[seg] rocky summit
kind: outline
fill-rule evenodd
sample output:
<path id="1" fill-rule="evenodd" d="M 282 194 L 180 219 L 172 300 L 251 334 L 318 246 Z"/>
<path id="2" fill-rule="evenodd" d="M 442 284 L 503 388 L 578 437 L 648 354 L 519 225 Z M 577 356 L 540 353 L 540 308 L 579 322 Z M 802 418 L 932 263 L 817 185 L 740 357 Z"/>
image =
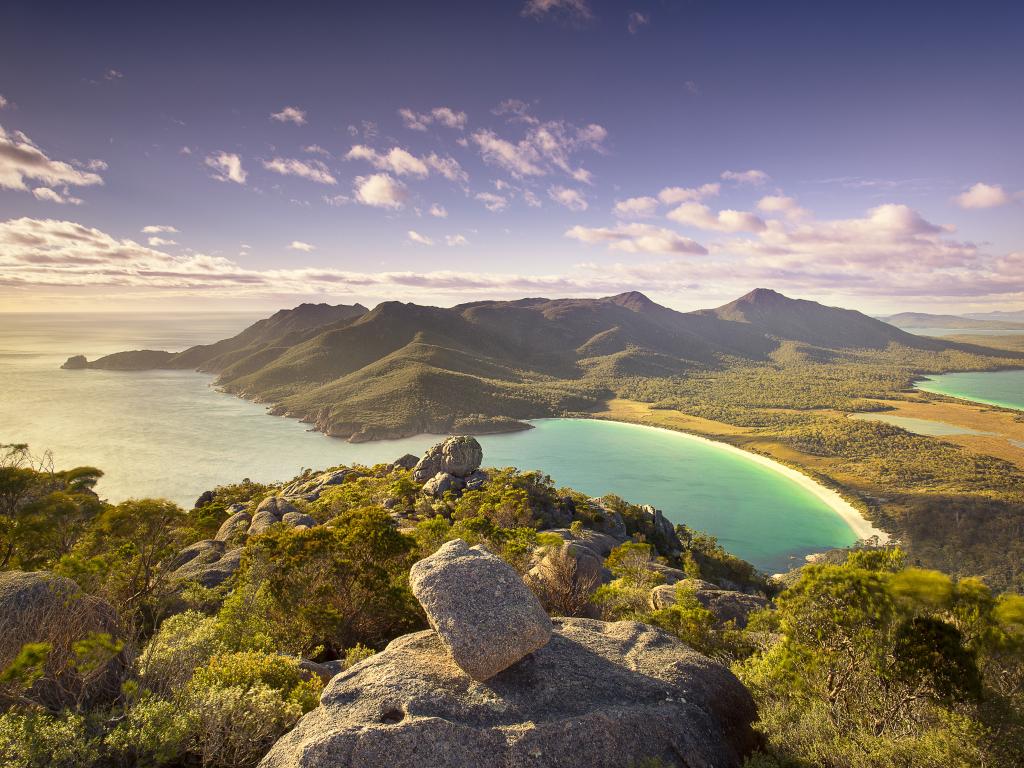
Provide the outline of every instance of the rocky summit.
<path id="1" fill-rule="evenodd" d="M 742 684 L 723 666 L 695 652 L 666 633 L 640 623 L 625 621 L 608 623 L 586 619 L 555 618 L 552 638 L 543 648 L 483 683 L 473 681 L 453 660 L 436 632 L 422 631 L 395 639 L 384 651 L 334 678 L 322 695 L 321 706 L 306 715 L 267 755 L 260 768 L 483 768 L 623 768 L 656 760 L 664 767 L 734 768 L 757 742 L 751 724 L 755 716 L 754 702 Z"/>
<path id="2" fill-rule="evenodd" d="M 551 638 L 552 624 L 540 602 L 508 564 L 480 547 L 470 547 L 459 538 L 443 545 L 433 554 L 415 564 L 410 573 L 410 585 L 414 595 L 423 607 L 432 626 L 458 666 L 468 675 L 478 681 L 486 680 L 542 647 Z"/>

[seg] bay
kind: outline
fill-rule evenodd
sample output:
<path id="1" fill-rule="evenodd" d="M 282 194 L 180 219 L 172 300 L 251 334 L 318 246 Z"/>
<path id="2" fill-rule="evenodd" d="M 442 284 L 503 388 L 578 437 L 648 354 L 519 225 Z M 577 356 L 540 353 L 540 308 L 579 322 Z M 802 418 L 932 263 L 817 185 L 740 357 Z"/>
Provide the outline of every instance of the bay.
<path id="1" fill-rule="evenodd" d="M 210 376 L 186 371 L 117 372 L 92 370 L 66 371 L 58 367 L 71 354 L 85 354 L 91 359 L 110 352 L 136 348 L 176 350 L 230 336 L 258 318 L 245 315 L 97 315 L 0 315 L 0 443 L 27 442 L 35 452 L 50 450 L 58 467 L 93 465 L 105 471 L 97 491 L 112 501 L 148 496 L 167 497 L 188 508 L 203 490 L 245 478 L 266 482 L 286 480 L 307 467 L 390 461 L 405 453 L 420 454 L 440 437 L 423 435 L 399 440 L 352 444 L 317 433 L 295 420 L 267 415 L 264 407 L 214 390 Z M 612 492 L 634 503 L 648 503 L 664 510 L 669 519 L 715 535 L 726 549 L 772 573 L 802 562 L 806 554 L 853 543 L 857 535 L 824 501 L 783 474 L 735 452 L 673 432 L 648 427 L 590 420 L 544 419 L 529 431 L 480 437 L 487 465 L 538 469 L 550 474 L 555 482 L 597 496 Z"/>

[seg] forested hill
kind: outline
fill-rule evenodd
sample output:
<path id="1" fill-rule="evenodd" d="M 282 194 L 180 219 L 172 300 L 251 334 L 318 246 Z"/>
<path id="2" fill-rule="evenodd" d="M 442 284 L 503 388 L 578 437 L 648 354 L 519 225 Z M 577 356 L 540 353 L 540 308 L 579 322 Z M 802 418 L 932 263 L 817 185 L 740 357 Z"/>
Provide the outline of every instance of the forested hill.
<path id="1" fill-rule="evenodd" d="M 231 339 L 177 353 L 145 351 L 119 353 L 88 362 L 82 357 L 72 358 L 64 367 L 117 369 L 188 368 L 215 373 L 225 390 L 275 406 L 275 412 L 301 418 L 327 433 L 359 441 L 431 432 L 481 433 L 522 428 L 521 420 L 590 411 L 637 380 L 676 380 L 691 373 L 801 361 L 836 361 L 848 350 L 915 353 L 978 352 L 962 344 L 915 336 L 855 311 L 832 308 L 760 288 L 721 308 L 684 313 L 669 309 L 635 291 L 598 299 L 483 301 L 442 308 L 386 301 L 370 311 L 361 306 L 302 305 L 262 320 Z"/>

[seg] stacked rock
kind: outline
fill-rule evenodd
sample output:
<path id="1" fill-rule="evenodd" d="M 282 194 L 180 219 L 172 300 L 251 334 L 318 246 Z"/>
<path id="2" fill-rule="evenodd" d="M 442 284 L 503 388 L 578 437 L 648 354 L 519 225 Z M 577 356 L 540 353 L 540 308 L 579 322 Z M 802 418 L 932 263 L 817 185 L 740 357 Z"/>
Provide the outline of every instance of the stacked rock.
<path id="1" fill-rule="evenodd" d="M 483 456 L 482 448 L 477 440 L 470 436 L 453 436 L 430 448 L 413 468 L 413 477 L 416 482 L 424 483 L 424 491 L 437 497 L 448 491 L 473 490 L 482 486 L 487 480 L 487 474 L 479 470 Z"/>
<path id="2" fill-rule="evenodd" d="M 460 538 L 445 544 L 432 555 L 416 563 L 410 573 L 410 588 L 425 611 L 429 622 L 457 665 L 475 680 L 483 681 L 506 669 L 546 644 L 551 639 L 552 623 L 536 596 L 529 590 L 513 568 L 481 547 L 470 547 Z"/>

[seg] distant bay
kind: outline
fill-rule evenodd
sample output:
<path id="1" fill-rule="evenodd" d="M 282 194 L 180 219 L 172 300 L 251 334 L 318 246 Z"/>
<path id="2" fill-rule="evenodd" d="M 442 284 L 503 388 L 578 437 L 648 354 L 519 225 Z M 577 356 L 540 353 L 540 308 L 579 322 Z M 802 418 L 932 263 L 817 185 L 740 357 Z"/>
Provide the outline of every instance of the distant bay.
<path id="1" fill-rule="evenodd" d="M 183 371 L 118 372 L 60 370 L 59 365 L 71 354 L 85 354 L 90 358 L 131 347 L 176 350 L 230 336 L 256 319 L 248 315 L 7 315 L 0 315 L 0 442 L 28 442 L 35 451 L 52 450 L 57 466 L 92 464 L 106 471 L 98 491 L 115 502 L 131 496 L 165 496 L 187 507 L 206 488 L 248 477 L 265 483 L 288 479 L 306 467 L 389 461 L 407 452 L 418 454 L 439 438 L 430 435 L 355 445 L 314 432 L 295 420 L 267 416 L 264 407 L 214 390 L 207 375 Z M 823 500 L 776 470 L 724 448 L 654 428 L 586 420 L 549 419 L 536 422 L 533 431 L 481 437 L 488 465 L 544 470 L 558 485 L 575 487 L 593 496 L 613 492 L 631 501 L 656 505 L 672 520 L 715 535 L 726 549 L 773 573 L 800 563 L 806 554 L 853 543 L 857 535 Z"/>
<path id="2" fill-rule="evenodd" d="M 915 386 L 920 390 L 962 399 L 1024 411 L 1024 370 L 1004 371 L 974 372 L 959 372 L 930 376 L 917 382 Z"/>

